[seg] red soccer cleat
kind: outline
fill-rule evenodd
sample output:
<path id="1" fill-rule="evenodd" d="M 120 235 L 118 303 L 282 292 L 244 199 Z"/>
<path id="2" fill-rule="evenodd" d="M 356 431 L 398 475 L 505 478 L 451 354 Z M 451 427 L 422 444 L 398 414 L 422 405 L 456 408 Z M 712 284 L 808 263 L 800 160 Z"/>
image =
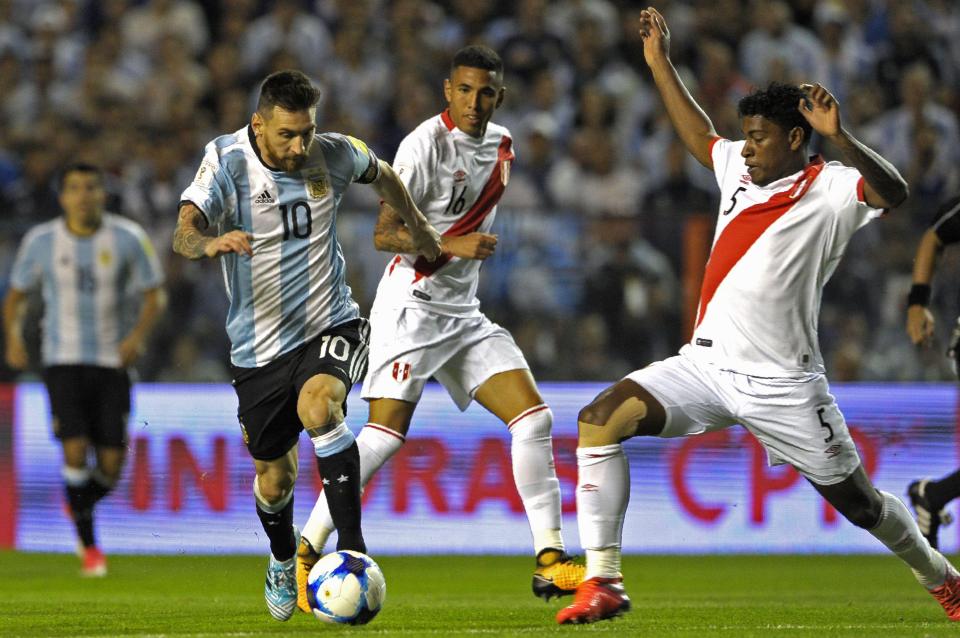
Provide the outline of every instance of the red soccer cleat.
<path id="1" fill-rule="evenodd" d="M 625 593 L 621 578 L 609 578 L 596 577 L 583 581 L 577 588 L 573 603 L 557 612 L 556 620 L 560 624 L 584 624 L 617 617 L 630 610 L 631 605 L 629 597 Z"/>
<path id="2" fill-rule="evenodd" d="M 954 567 L 948 563 L 946 577 L 944 584 L 930 591 L 931 594 L 943 608 L 951 621 L 960 621 L 960 575 Z"/>
<path id="3" fill-rule="evenodd" d="M 107 565 L 106 558 L 102 551 L 96 546 L 91 546 L 83 549 L 81 574 L 86 577 L 102 577 L 107 575 Z"/>

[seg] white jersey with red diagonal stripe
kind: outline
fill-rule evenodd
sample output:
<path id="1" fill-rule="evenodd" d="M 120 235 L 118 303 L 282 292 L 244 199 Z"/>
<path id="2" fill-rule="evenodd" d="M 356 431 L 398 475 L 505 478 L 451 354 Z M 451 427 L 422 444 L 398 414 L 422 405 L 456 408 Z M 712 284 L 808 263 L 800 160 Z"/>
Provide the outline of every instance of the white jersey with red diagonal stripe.
<path id="1" fill-rule="evenodd" d="M 863 178 L 856 169 L 815 157 L 803 170 L 761 187 L 752 183 L 741 153 L 744 143 L 717 138 L 711 150 L 714 169 L 721 192 L 718 220 L 711 254 L 706 267 L 693 338 L 683 349 L 685 354 L 729 370 L 760 377 L 802 377 L 825 372 L 818 342 L 817 327 L 822 289 L 836 267 L 853 233 L 883 212 L 864 203 Z"/>
<path id="2" fill-rule="evenodd" d="M 474 138 L 456 127 L 448 113 L 444 112 L 423 122 L 401 142 L 393 165 L 416 204 L 435 228 L 443 235 L 461 235 L 473 232 L 489 232 L 495 217 L 497 204 L 509 179 L 510 166 L 514 156 L 511 137 L 508 129 L 490 122 L 482 138 Z M 446 255 L 431 263 L 414 255 L 396 255 L 388 262 L 378 288 L 374 308 L 423 307 L 437 313 L 455 316 L 471 316 L 479 314 L 479 301 L 476 296 L 481 260 L 463 259 Z"/>

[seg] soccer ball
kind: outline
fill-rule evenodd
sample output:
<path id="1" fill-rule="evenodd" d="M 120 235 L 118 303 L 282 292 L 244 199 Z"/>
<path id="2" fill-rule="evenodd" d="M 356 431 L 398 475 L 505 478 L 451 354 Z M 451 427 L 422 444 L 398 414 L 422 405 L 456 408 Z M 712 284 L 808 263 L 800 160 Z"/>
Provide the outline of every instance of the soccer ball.
<path id="1" fill-rule="evenodd" d="M 349 550 L 343 550 L 324 555 L 314 566 L 308 575 L 306 589 L 308 601 L 314 615 L 324 622 L 359 625 L 369 623 L 380 611 L 386 595 L 386 585 L 382 571 L 375 561 L 365 554 Z"/>

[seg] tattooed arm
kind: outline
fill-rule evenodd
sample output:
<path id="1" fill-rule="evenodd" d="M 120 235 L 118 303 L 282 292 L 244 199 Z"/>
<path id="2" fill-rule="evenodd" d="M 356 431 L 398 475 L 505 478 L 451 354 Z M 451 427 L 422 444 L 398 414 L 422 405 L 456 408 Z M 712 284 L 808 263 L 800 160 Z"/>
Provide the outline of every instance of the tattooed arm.
<path id="1" fill-rule="evenodd" d="M 404 254 L 412 254 L 416 253 L 410 232 L 397 212 L 387 204 L 382 203 L 374 233 L 374 242 L 376 249 L 380 251 Z M 440 244 L 442 252 L 465 259 L 485 259 L 495 253 L 498 237 L 490 233 L 474 232 L 458 236 L 440 236 Z"/>
<path id="2" fill-rule="evenodd" d="M 178 220 L 173 239 L 173 251 L 185 257 L 195 260 L 206 257 L 213 258 L 229 253 L 236 253 L 252 256 L 251 242 L 253 238 L 251 234 L 241 230 L 235 230 L 216 237 L 204 235 L 200 226 L 206 227 L 205 219 L 199 208 L 191 202 L 183 202 L 181 205 Z"/>
<path id="3" fill-rule="evenodd" d="M 392 207 L 385 203 L 381 203 L 379 213 L 374 232 L 374 245 L 378 251 L 406 254 L 413 254 L 417 252 L 414 247 L 411 235 L 400 216 Z"/>

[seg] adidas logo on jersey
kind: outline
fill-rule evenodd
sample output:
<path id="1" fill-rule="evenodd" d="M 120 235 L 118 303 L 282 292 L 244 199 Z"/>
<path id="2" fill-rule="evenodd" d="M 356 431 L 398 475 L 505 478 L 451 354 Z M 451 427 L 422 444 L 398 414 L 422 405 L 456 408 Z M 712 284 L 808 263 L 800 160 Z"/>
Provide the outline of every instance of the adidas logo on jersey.
<path id="1" fill-rule="evenodd" d="M 271 194 L 267 191 L 264 191 L 253 201 L 257 204 L 271 204 L 275 203 L 275 201 Z"/>

